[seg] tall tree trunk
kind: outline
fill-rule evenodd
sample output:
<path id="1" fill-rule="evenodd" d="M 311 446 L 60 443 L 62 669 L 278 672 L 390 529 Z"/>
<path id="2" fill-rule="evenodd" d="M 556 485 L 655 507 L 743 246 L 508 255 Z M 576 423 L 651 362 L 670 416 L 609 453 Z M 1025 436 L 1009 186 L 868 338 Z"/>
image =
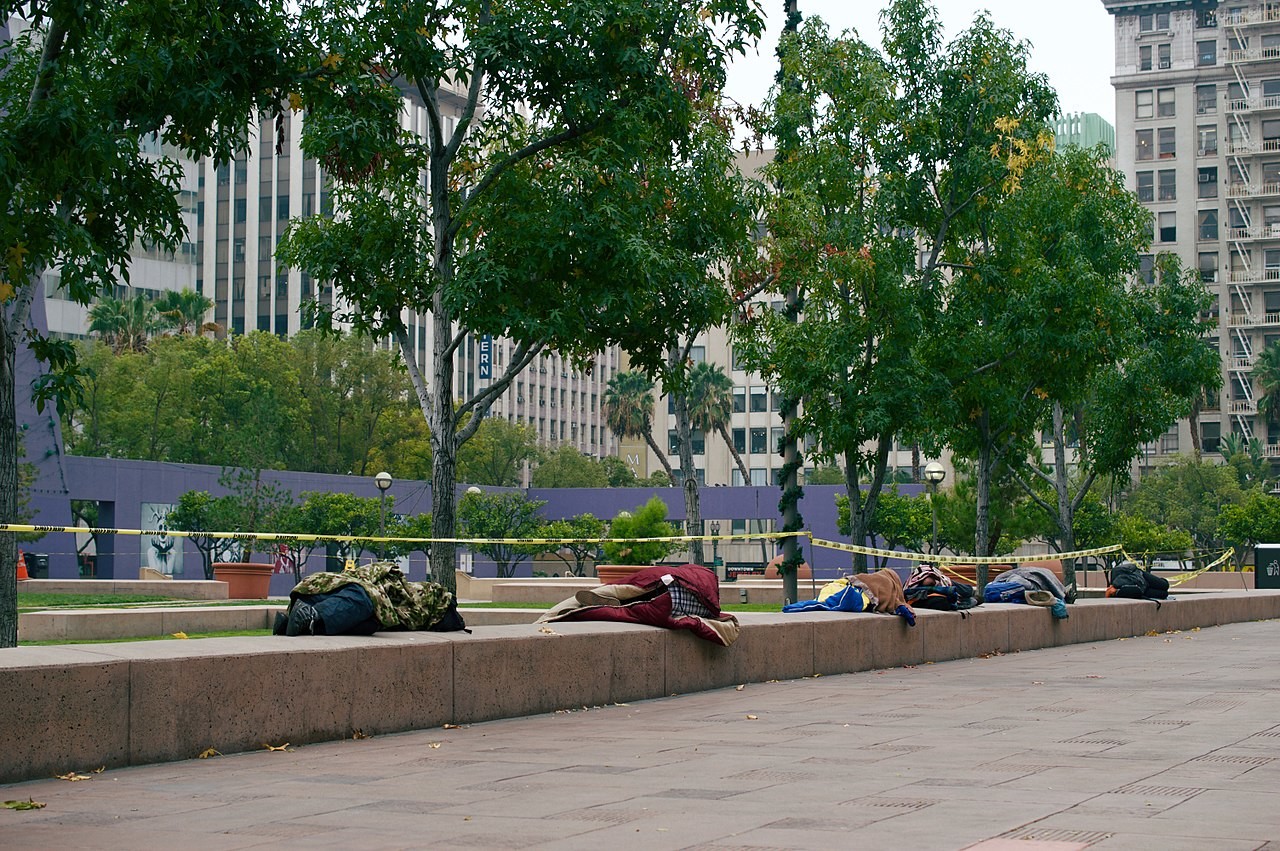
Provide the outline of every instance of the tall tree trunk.
<path id="1" fill-rule="evenodd" d="M 652 427 L 646 429 L 644 436 L 648 446 L 658 459 L 672 483 L 675 484 L 676 479 L 674 471 L 667 459 L 666 454 L 657 443 L 654 437 Z"/>
<path id="2" fill-rule="evenodd" d="M 1194 459 L 1198 463 L 1202 455 L 1202 443 L 1199 425 L 1199 418 L 1205 395 L 1202 388 L 1194 398 L 1189 415 L 1189 427 Z"/>
<path id="3" fill-rule="evenodd" d="M 457 457 L 456 422 L 453 406 L 454 361 L 449 348 L 452 335 L 452 324 L 438 289 L 433 301 L 433 390 L 429 415 L 430 439 L 433 453 L 432 470 L 432 538 L 454 538 L 456 529 L 456 467 Z M 452 592 L 456 592 L 456 544 L 445 540 L 431 542 L 429 559 L 432 579 Z"/>
<path id="4" fill-rule="evenodd" d="M 989 513 L 990 497 L 990 487 L 994 464 L 994 451 L 991 444 L 987 412 L 983 411 L 979 430 L 980 444 L 976 468 L 975 555 L 987 555 L 990 547 L 990 517 Z M 987 564 L 979 564 L 976 568 L 976 576 L 979 594 L 987 583 L 989 570 Z"/>
<path id="5" fill-rule="evenodd" d="M 922 478 L 921 473 L 921 449 L 919 443 L 913 443 L 911 453 L 912 477 L 912 482 L 917 484 L 921 483 Z"/>
<path id="6" fill-rule="evenodd" d="M 742 476 L 744 485 L 751 485 L 749 471 L 743 459 L 732 442 L 731 435 L 726 424 L 720 423 L 718 426 L 718 431 L 720 435 L 725 442 L 734 461 L 738 469 Z"/>
<path id="7" fill-rule="evenodd" d="M 1060 403 L 1055 402 L 1053 406 L 1054 478 L 1054 484 L 1057 498 L 1059 535 L 1059 539 L 1064 552 L 1070 552 L 1076 550 L 1074 534 L 1074 505 L 1069 492 L 1068 471 L 1067 467 L 1064 412 Z M 1068 588 L 1075 585 L 1075 559 L 1067 559 L 1063 561 L 1064 580 Z"/>
<path id="8" fill-rule="evenodd" d="M 16 411 L 16 340 L 15 327 L 10 316 L 0 315 L 0 522 L 13 523 L 17 521 L 18 457 Z M 16 647 L 18 626 L 17 605 L 17 550 L 15 533 L 10 532 L 0 533 L 0 648 Z"/>
<path id="9" fill-rule="evenodd" d="M 686 519 L 686 535 L 701 535 L 700 495 L 692 448 L 692 428 L 689 412 L 689 403 L 687 394 L 682 390 L 672 395 L 675 412 L 677 437 Z M 690 541 L 690 560 L 696 564 L 703 564 L 703 547 L 701 539 Z"/>
<path id="10" fill-rule="evenodd" d="M 877 442 L 876 454 L 872 463 L 871 479 L 865 493 L 861 490 L 856 447 L 849 448 L 843 453 L 846 471 L 846 488 L 850 506 L 850 543 L 861 546 L 868 546 L 879 496 L 885 483 L 888 455 L 892 440 L 881 437 Z M 864 553 L 854 553 L 854 572 L 867 573 L 867 559 Z"/>

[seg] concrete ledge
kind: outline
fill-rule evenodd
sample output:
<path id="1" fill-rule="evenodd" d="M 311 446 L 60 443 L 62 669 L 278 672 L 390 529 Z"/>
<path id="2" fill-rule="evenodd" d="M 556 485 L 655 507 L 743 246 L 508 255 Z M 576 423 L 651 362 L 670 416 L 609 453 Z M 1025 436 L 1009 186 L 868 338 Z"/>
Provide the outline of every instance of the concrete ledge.
<path id="1" fill-rule="evenodd" d="M 1148 601 L 1086 600 L 1072 606 L 1070 619 L 1056 622 L 1046 608 L 991 603 L 965 614 L 922 611 L 913 630 L 895 616 L 831 613 L 742 615 L 742 636 L 732 648 L 718 647 L 684 632 L 621 624 L 569 623 L 480 627 L 473 634 L 385 633 L 370 637 L 247 638 L 20 648 L 0 651 L 1 703 L 11 720 L 0 732 L 0 783 L 81 770 L 191 758 L 210 746 L 226 754 L 286 742 L 297 744 L 348 737 L 357 729 L 371 735 L 656 697 L 754 682 L 841 673 L 1102 640 L 1280 616 L 1280 590 L 1190 596 L 1157 606 Z"/>
<path id="2" fill-rule="evenodd" d="M 88 594 L 129 594 L 161 596 L 177 599 L 204 600 L 227 600 L 227 583 L 218 581 L 188 580 L 169 580 L 163 581 L 145 580 L 39 579 L 22 580 L 18 585 L 19 592 L 32 593 Z"/>
<path id="3" fill-rule="evenodd" d="M 276 613 L 285 611 L 285 604 L 259 606 L 155 607 L 124 609 L 88 609 L 40 611 L 19 614 L 19 641 L 90 641 L 170 635 L 176 632 L 197 633 L 271 629 Z M 482 626 L 532 623 L 545 612 L 545 608 L 505 609 L 463 609 L 462 615 L 469 626 Z"/>

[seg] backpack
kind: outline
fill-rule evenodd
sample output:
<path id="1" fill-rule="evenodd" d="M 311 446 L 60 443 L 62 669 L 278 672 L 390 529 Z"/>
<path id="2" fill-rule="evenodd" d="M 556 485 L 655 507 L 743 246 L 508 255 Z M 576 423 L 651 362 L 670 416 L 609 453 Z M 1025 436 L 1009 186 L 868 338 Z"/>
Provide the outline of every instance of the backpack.
<path id="1" fill-rule="evenodd" d="M 973 587 L 963 583 L 933 586 L 921 585 L 908 589 L 905 593 L 908 604 L 914 608 L 919 608 L 943 611 L 962 611 L 980 604 L 975 595 Z"/>
<path id="2" fill-rule="evenodd" d="M 1168 598 L 1169 582 L 1163 578 L 1159 577 L 1129 561 L 1123 561 L 1110 571 L 1106 595 L 1110 597 L 1137 599 L 1164 600 Z"/>
<path id="3" fill-rule="evenodd" d="M 1014 581 L 994 581 L 986 585 L 984 589 L 984 601 L 989 602 L 1002 602 L 1021 603 L 1025 602 L 1025 593 L 1027 589 L 1023 583 Z"/>

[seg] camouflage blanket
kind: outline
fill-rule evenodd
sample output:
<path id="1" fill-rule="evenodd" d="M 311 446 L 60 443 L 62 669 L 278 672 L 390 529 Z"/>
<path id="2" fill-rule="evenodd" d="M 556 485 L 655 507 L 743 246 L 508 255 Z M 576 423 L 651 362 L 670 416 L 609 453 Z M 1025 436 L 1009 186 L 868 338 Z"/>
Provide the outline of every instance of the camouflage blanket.
<path id="1" fill-rule="evenodd" d="M 410 582 L 394 563 L 383 561 L 350 568 L 340 573 L 317 573 L 306 577 L 290 591 L 291 601 L 303 596 L 329 593 L 349 584 L 358 585 L 366 592 L 373 604 L 378 621 L 384 630 L 424 630 L 439 622 L 453 602 L 453 595 L 435 582 Z"/>

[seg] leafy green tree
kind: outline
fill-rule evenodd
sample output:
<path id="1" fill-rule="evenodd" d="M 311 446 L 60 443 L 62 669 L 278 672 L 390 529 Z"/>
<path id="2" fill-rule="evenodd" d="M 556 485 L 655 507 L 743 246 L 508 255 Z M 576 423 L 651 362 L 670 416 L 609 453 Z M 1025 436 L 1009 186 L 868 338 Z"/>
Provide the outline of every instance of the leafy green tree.
<path id="1" fill-rule="evenodd" d="M 1224 506 L 1219 517 L 1219 533 L 1228 545 L 1236 548 L 1234 559 L 1238 567 L 1247 564 L 1254 549 L 1258 543 L 1280 542 L 1280 499 L 1260 489 L 1253 489 L 1248 493 L 1243 502 Z"/>
<path id="2" fill-rule="evenodd" d="M 270 545 L 257 541 L 253 533 L 275 531 L 279 514 L 293 504 L 293 494 L 285 487 L 262 479 L 262 469 L 228 468 L 221 473 L 219 484 L 228 489 L 232 507 L 230 512 L 225 518 L 230 524 L 223 530 L 244 533 L 245 537 L 240 539 L 243 550 L 243 558 L 247 561 L 253 552 L 271 550 Z"/>
<path id="3" fill-rule="evenodd" d="M 1143 478 L 1126 500 L 1125 511 L 1160 525 L 1189 534 L 1195 547 L 1201 549 L 1216 549 L 1223 545 L 1218 519 L 1227 506 L 1242 503 L 1246 497 L 1233 468 L 1181 456 L 1166 466 Z"/>
<path id="4" fill-rule="evenodd" d="M 103 296 L 88 311 L 88 332 L 96 334 L 117 353 L 124 351 L 138 352 L 145 349 L 150 337 L 161 329 L 162 323 L 154 303 L 141 292 L 137 292 L 131 298 L 119 299 L 112 296 Z"/>
<path id="5" fill-rule="evenodd" d="M 870 535 L 881 540 L 885 548 L 922 552 L 932 533 L 932 511 L 928 494 L 922 493 L 910 496 L 901 494 L 895 484 L 882 493 L 876 505 L 876 513 L 869 531 Z M 841 494 L 836 496 L 837 512 L 837 527 L 841 534 L 850 535 L 852 525 L 849 499 L 847 495 Z M 877 567 L 883 567 L 887 561 L 887 557 L 879 557 Z"/>
<path id="6" fill-rule="evenodd" d="M 546 524 L 538 512 L 547 502 L 540 500 L 531 500 L 520 493 L 505 492 L 493 493 L 472 493 L 464 495 L 458 506 L 459 531 L 462 537 L 494 539 L 492 542 L 468 545 L 473 549 L 486 555 L 496 563 L 498 577 L 512 577 L 521 562 L 546 551 L 546 544 L 520 544 L 496 539 L 525 539 L 547 537 Z"/>
<path id="7" fill-rule="evenodd" d="M 633 487 L 638 486 L 638 478 L 635 473 L 626 462 L 616 456 L 606 456 L 600 459 L 600 463 L 606 474 L 607 487 Z"/>
<path id="8" fill-rule="evenodd" d="M 1194 546 L 1194 540 L 1189 532 L 1173 528 L 1140 515 L 1123 512 L 1117 515 L 1115 529 L 1125 552 L 1149 565 L 1155 556 L 1161 554 L 1184 554 Z"/>
<path id="9" fill-rule="evenodd" d="M 852 542 L 866 543 L 887 472 L 887 460 L 894 436 L 919 420 L 922 383 L 916 345 L 920 335 L 922 289 L 909 271 L 915 247 L 911 234 L 895 220 L 892 194 L 876 191 L 877 182 L 891 180 L 894 153 L 880 150 L 898 142 L 892 105 L 895 80 L 883 57 L 851 33 L 832 38 L 821 19 L 810 19 L 795 36 L 783 38 L 781 78 L 755 125 L 759 135 L 780 124 L 791 128 L 785 155 L 764 166 L 763 175 L 771 186 L 761 196 L 767 227 L 765 254 L 779 270 L 770 290 L 799 292 L 805 308 L 797 326 L 790 316 L 759 305 L 745 312 L 735 334 L 736 351 L 748 366 L 760 372 L 782 396 L 805 402 L 792 428 L 816 438 L 824 460 L 843 462 Z M 854 558 L 857 570 L 866 570 L 864 557 Z"/>
<path id="10" fill-rule="evenodd" d="M 1280 423 L 1280 342 L 1272 342 L 1262 350 L 1250 374 L 1252 379 L 1257 382 L 1262 394 L 1258 401 L 1258 410 L 1266 419 L 1268 423 Z"/>
<path id="11" fill-rule="evenodd" d="M 36 355 L 55 369 L 36 389 L 40 397 L 70 392 L 75 380 L 74 351 L 68 343 L 29 335 L 31 305 L 44 270 L 57 269 L 61 289 L 68 299 L 85 306 L 127 279 L 130 250 L 139 242 L 176 252 L 184 227 L 176 194 L 180 169 L 174 157 L 155 158 L 143 153 L 141 141 L 154 136 L 171 150 L 193 159 L 209 154 L 222 161 L 248 143 L 243 121 L 257 108 L 276 109 L 286 85 L 306 62 L 298 55 L 283 3 L 226 3 L 221 0 L 140 0 L 126 3 L 91 1 L 71 3 L 5 3 L 4 18 L 20 11 L 30 16 L 30 28 L 6 27 L 0 49 L 0 140 L 4 215 L 0 222 L 0 245 L 4 253 L 0 300 L 6 308 L 0 316 L 0 521 L 13 521 L 17 479 L 14 363 L 17 341 L 26 339 Z M 0 647 L 16 645 L 16 548 L 11 534 L 0 537 Z"/>
<path id="12" fill-rule="evenodd" d="M 379 497 L 360 497 L 345 493 L 323 492 L 303 492 L 301 510 L 296 519 L 300 526 L 307 529 L 309 533 L 324 537 L 353 536 L 358 540 L 350 542 L 335 542 L 337 554 L 342 557 L 371 550 L 374 546 L 368 539 L 378 536 L 382 504 Z"/>
<path id="13" fill-rule="evenodd" d="M 604 537 L 606 530 L 605 521 L 589 513 L 582 513 L 571 518 L 552 521 L 543 529 L 547 538 L 577 539 L 570 543 L 561 544 L 549 551 L 564 562 L 569 572 L 576 576 L 585 576 L 585 563 L 594 557 L 600 545 L 596 541 Z"/>
<path id="14" fill-rule="evenodd" d="M 314 529 L 309 526 L 305 503 L 285 505 L 278 511 L 274 519 L 274 531 L 286 534 L 303 535 L 315 534 Z M 295 539 L 270 543 L 272 547 L 282 547 L 289 560 L 294 577 L 295 584 L 301 582 L 309 556 L 317 545 L 315 541 Z"/>
<path id="15" fill-rule="evenodd" d="M 231 496 L 212 497 L 207 491 L 189 491 L 182 494 L 166 519 L 170 529 L 190 533 L 188 538 L 197 549 L 201 558 L 205 579 L 214 580 L 213 565 L 215 556 L 225 548 L 227 539 L 210 533 L 232 531 L 235 522 L 234 517 L 238 510 L 235 497 Z"/>
<path id="16" fill-rule="evenodd" d="M 569 5 L 517 0 L 500 4 L 482 0 L 373 5 L 359 0 L 313 0 L 302 4 L 316 43 L 329 46 L 344 86 L 311 94 L 303 149 L 325 160 L 340 218 L 310 220 L 292 228 L 282 258 L 335 285 L 342 298 L 316 316 L 321 325 L 336 317 L 398 344 L 431 432 L 434 537 L 430 560 L 435 580 L 453 588 L 456 457 L 514 378 L 545 348 L 585 363 L 606 345 L 621 345 L 643 369 L 662 370 L 659 346 L 675 331 L 695 326 L 724 295 L 711 272 L 747 234 L 729 176 L 733 144 L 727 127 L 708 119 L 700 104 L 723 86 L 725 62 L 761 33 L 762 19 L 752 0 L 715 0 L 698 8 L 673 0 L 575 0 Z M 467 334 L 502 334 L 515 342 L 504 372 L 454 407 L 454 355 Z M 425 102 L 427 143 L 400 130 L 400 88 L 386 78 L 386 68 Z M 433 328 L 430 362 L 421 365 L 404 316 L 429 311 Z M 441 107 L 445 101 L 460 104 L 457 126 Z"/>
<path id="17" fill-rule="evenodd" d="M 205 316 L 214 306 L 214 301 L 190 289 L 182 290 L 165 290 L 154 303 L 154 308 L 157 314 L 161 327 L 178 335 L 213 333 L 221 331 L 221 326 L 214 322 L 205 322 Z"/>
<path id="18" fill-rule="evenodd" d="M 457 454 L 458 474 L 462 481 L 476 484 L 509 487 L 522 485 L 523 464 L 538 457 L 537 435 L 527 423 L 512 422 L 499 418 L 487 418 L 476 431 L 473 437 L 460 447 Z"/>
<path id="19" fill-rule="evenodd" d="M 667 458 L 667 452 L 657 444 L 653 432 L 654 399 L 653 394 L 654 382 L 640 371 L 624 371 L 616 374 L 610 379 L 601 398 L 602 410 L 608 428 L 620 439 L 642 438 L 663 466 L 669 480 L 674 480 L 674 473 Z"/>
<path id="20" fill-rule="evenodd" d="M 542 488 L 603 487 L 608 486 L 608 475 L 603 466 L 596 460 L 583 454 L 573 446 L 563 444 L 546 453 L 533 472 L 531 479 L 533 486 Z"/>
<path id="21" fill-rule="evenodd" d="M 1047 368 L 1024 372 L 1022 409 L 1038 413 L 1053 442 L 1052 466 L 1044 471 L 1039 441 L 1032 441 L 1029 454 L 1008 454 L 1015 479 L 1057 528 L 1051 539 L 1062 553 L 1076 549 L 1074 514 L 1100 476 L 1123 474 L 1148 441 L 1154 440 L 1189 411 L 1199 387 L 1217 380 L 1217 359 L 1202 342 L 1203 323 L 1199 317 L 1211 298 L 1197 274 L 1184 272 L 1175 256 L 1161 256 L 1156 284 L 1148 288 L 1128 287 L 1138 269 L 1138 252 L 1147 246 L 1150 215 L 1124 187 L 1124 178 L 1106 163 L 1106 151 L 1071 148 L 1025 170 L 1016 198 L 1007 202 L 1016 221 L 1010 231 L 1030 240 L 1029 247 L 1017 248 L 1014 273 L 1030 276 L 1044 295 L 1031 298 L 1035 312 L 1053 305 L 1055 321 L 1043 323 L 1047 336 L 1038 340 L 1021 330 L 1033 363 L 1047 362 Z M 1067 584 L 1074 582 L 1074 563 L 1064 564 Z M 1037 478 L 1051 490 L 1045 496 L 1029 482 Z M 1079 446 L 1074 459 L 1067 456 L 1070 438 Z M 1084 472 L 1071 478 L 1071 467 Z"/>
<path id="22" fill-rule="evenodd" d="M 604 544 L 604 553 L 607 563 L 630 565 L 651 565 L 682 547 L 679 542 L 657 541 L 638 541 L 634 539 L 670 537 L 678 534 L 674 526 L 666 521 L 667 511 L 666 503 L 654 496 L 647 503 L 631 512 L 623 511 L 613 518 L 609 526 L 609 541 Z"/>
<path id="23" fill-rule="evenodd" d="M 957 553 L 986 556 L 1006 555 L 1012 553 L 1027 541 L 1045 536 L 1048 525 L 1042 512 L 1032 504 L 1020 487 L 1012 480 L 1003 466 L 997 467 L 992 484 L 989 521 L 991 533 L 984 551 L 973 551 L 978 510 L 976 478 L 968 464 L 957 463 L 957 479 L 950 489 L 940 490 L 935 496 L 939 520 L 939 546 Z"/>
<path id="24" fill-rule="evenodd" d="M 831 465 L 825 466 L 818 466 L 808 473 L 806 477 L 806 483 L 816 485 L 835 485 L 844 484 L 845 480 L 844 474 L 837 466 Z"/>

